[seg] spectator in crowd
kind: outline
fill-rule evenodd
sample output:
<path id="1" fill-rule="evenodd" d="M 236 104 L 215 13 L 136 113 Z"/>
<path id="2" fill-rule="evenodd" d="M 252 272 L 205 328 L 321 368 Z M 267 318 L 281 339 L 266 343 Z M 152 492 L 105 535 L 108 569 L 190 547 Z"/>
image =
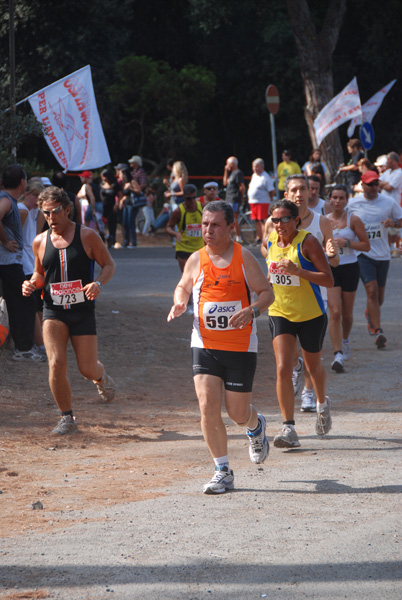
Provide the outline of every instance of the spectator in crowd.
<path id="1" fill-rule="evenodd" d="M 362 174 L 369 170 L 373 171 L 378 172 L 378 170 L 376 166 L 368 159 L 364 157 L 359 160 L 357 164 L 359 172 Z M 357 183 L 357 184 L 353 186 L 353 191 L 355 194 L 359 194 L 363 193 L 363 188 L 361 180 Z"/>
<path id="2" fill-rule="evenodd" d="M 146 174 L 143 168 L 142 158 L 137 155 L 133 155 L 129 160 L 129 165 L 131 169 L 131 176 L 132 180 L 138 183 L 140 189 L 140 193 L 144 191 L 147 185 L 147 179 Z"/>
<path id="3" fill-rule="evenodd" d="M 264 162 L 262 158 L 258 158 L 253 161 L 252 166 L 253 174 L 251 178 L 248 190 L 248 200 L 251 211 L 251 218 L 255 221 L 256 227 L 256 245 L 261 245 L 263 236 L 263 226 L 268 216 L 270 204 L 274 198 L 275 192 L 272 180 L 268 173 L 264 169 Z"/>
<path id="4" fill-rule="evenodd" d="M 302 173 L 308 176 L 308 177 L 313 174 L 312 168 L 314 164 L 319 163 L 321 166 L 324 173 L 324 182 L 326 176 L 328 172 L 327 168 L 321 160 L 321 151 L 317 148 L 312 151 L 308 161 L 304 163 L 304 164 L 301 168 Z"/>
<path id="5" fill-rule="evenodd" d="M 37 234 L 43 230 L 43 223 L 44 219 L 38 208 L 38 197 L 45 187 L 39 178 L 32 178 L 28 183 L 24 194 L 20 195 L 18 206 L 21 222 L 24 243 L 22 263 L 25 278 L 28 279 L 33 275 L 35 262 L 32 246 L 34 240 Z M 46 356 L 42 333 L 42 323 L 41 319 L 42 313 L 42 303 L 40 291 L 38 289 L 33 295 L 35 303 L 36 311 L 34 337 L 34 350 L 41 358 L 45 362 Z"/>
<path id="6" fill-rule="evenodd" d="M 107 241 L 108 249 L 114 246 L 116 242 L 116 236 L 117 220 L 119 207 L 119 203 L 122 197 L 122 189 L 116 178 L 115 173 L 112 169 L 104 169 L 101 174 L 101 182 L 100 191 L 103 204 L 103 211 L 104 217 L 107 221 L 108 232 Z"/>
<path id="7" fill-rule="evenodd" d="M 139 183 L 133 180 L 128 165 L 120 162 L 115 168 L 117 172 L 118 178 L 122 186 L 122 196 L 118 207 L 122 210 L 122 217 L 124 236 L 124 247 L 131 249 L 137 246 L 136 227 L 136 218 L 140 208 L 143 204 L 141 204 L 136 200 L 144 197 L 144 205 L 146 201 L 145 197 L 142 193 Z"/>
<path id="8" fill-rule="evenodd" d="M 9 165 L 4 171 L 2 177 L 2 184 L 4 189 L 0 192 L 0 277 L 3 288 L 3 294 L 7 308 L 9 321 L 10 333 L 15 346 L 15 350 L 12 359 L 18 361 L 29 360 L 39 362 L 42 358 L 34 351 L 34 333 L 36 309 L 33 298 L 25 298 L 22 294 L 22 285 L 25 278 L 22 264 L 24 243 L 20 217 L 17 200 L 26 190 L 27 180 L 24 168 L 20 165 Z"/>
<path id="9" fill-rule="evenodd" d="M 238 159 L 234 156 L 232 156 L 227 159 L 224 170 L 223 179 L 223 184 L 226 188 L 226 202 L 232 206 L 234 214 L 234 224 L 236 235 L 236 241 L 240 243 L 242 242 L 240 227 L 238 221 L 238 214 L 243 203 L 246 189 L 244 182 L 244 177 L 243 173 L 238 166 Z"/>
<path id="10" fill-rule="evenodd" d="M 278 166 L 277 172 L 278 178 L 278 189 L 280 198 L 284 198 L 285 186 L 285 181 L 288 176 L 301 173 L 300 166 L 296 162 L 292 160 L 292 153 L 288 150 L 284 150 L 282 153 L 282 162 Z"/>
<path id="11" fill-rule="evenodd" d="M 358 163 L 360 159 L 364 157 L 360 140 L 356 138 L 352 138 L 348 140 L 347 146 L 347 150 L 351 157 L 346 165 L 341 166 L 340 171 L 341 172 L 345 173 L 346 179 L 346 184 L 350 193 L 353 191 L 353 187 L 360 181 L 360 173 L 358 167 Z"/>
<path id="12" fill-rule="evenodd" d="M 387 156 L 386 170 L 380 175 L 379 184 L 381 192 L 392 197 L 398 205 L 401 205 L 402 181 L 402 169 L 399 164 L 399 155 L 395 152 L 390 152 Z M 388 229 L 389 241 L 391 248 L 391 256 L 395 258 L 399 256 L 400 229 L 392 227 Z"/>
<path id="13" fill-rule="evenodd" d="M 152 186 L 150 186 L 145 189 L 145 193 L 147 204 L 142 208 L 145 219 L 145 221 L 142 232 L 143 235 L 147 236 L 149 235 L 149 231 L 151 227 L 155 220 L 154 210 L 154 206 L 156 198 L 156 189 Z"/>
<path id="14" fill-rule="evenodd" d="M 93 175 L 91 171 L 84 171 L 79 175 L 82 185 L 77 194 L 81 204 L 83 219 L 86 226 L 90 226 L 91 221 L 96 221 L 96 212 L 102 216 L 103 212 L 103 207 L 100 195 L 99 185 L 93 181 Z"/>
<path id="15" fill-rule="evenodd" d="M 170 181 L 170 189 L 164 192 L 164 197 L 170 201 L 171 209 L 175 210 L 176 206 L 181 203 L 184 199 L 184 187 L 188 182 L 188 173 L 187 169 L 185 165 L 182 161 L 175 161 L 173 164 L 171 176 Z"/>

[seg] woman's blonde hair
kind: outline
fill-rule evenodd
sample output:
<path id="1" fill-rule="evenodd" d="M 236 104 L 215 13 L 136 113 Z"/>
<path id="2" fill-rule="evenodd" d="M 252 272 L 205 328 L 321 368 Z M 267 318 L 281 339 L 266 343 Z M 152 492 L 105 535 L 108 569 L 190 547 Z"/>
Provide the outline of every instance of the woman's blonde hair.
<path id="1" fill-rule="evenodd" d="M 172 170 L 175 176 L 179 178 L 183 178 L 184 179 L 184 183 L 187 183 L 188 179 L 188 173 L 187 169 L 185 165 L 182 161 L 175 161 L 173 165 Z"/>
<path id="2" fill-rule="evenodd" d="M 27 195 L 31 193 L 36 193 L 37 197 L 43 190 L 44 192 L 45 187 L 39 177 L 33 177 L 28 181 L 25 192 L 19 199 L 20 203 L 24 201 Z"/>

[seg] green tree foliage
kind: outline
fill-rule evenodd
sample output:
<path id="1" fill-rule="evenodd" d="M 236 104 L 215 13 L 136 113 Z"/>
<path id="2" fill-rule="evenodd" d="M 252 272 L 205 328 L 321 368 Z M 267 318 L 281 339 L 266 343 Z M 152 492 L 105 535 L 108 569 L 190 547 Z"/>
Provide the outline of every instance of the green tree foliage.
<path id="1" fill-rule="evenodd" d="M 215 75 L 203 66 L 186 65 L 179 70 L 174 69 L 166 62 L 153 60 L 149 57 L 130 55 L 117 63 L 115 83 L 107 89 L 112 103 L 118 107 L 118 130 L 123 134 L 120 138 L 121 150 L 127 154 L 134 152 L 151 156 L 155 156 L 158 162 L 165 162 L 166 158 L 184 153 L 198 142 L 197 127 L 215 93 Z"/>

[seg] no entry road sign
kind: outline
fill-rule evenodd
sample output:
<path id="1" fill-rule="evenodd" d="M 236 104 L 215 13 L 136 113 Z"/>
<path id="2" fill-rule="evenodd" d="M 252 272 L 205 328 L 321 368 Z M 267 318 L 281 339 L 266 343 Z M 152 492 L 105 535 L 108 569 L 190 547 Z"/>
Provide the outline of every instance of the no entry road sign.
<path id="1" fill-rule="evenodd" d="M 274 85 L 268 85 L 266 92 L 266 101 L 269 112 L 274 115 L 278 113 L 280 102 L 278 88 Z"/>

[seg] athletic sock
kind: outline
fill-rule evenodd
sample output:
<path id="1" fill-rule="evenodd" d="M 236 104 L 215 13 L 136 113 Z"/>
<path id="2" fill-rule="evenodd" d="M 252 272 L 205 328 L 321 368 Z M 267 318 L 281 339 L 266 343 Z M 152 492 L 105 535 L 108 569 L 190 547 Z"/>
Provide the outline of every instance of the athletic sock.
<path id="1" fill-rule="evenodd" d="M 327 408 L 328 404 L 327 400 L 323 403 L 319 403 L 317 399 L 316 408 L 317 412 L 320 413 L 325 412 L 323 411 Z"/>
<path id="2" fill-rule="evenodd" d="M 259 418 L 258 417 L 258 421 L 256 427 L 253 429 L 251 429 L 247 427 L 247 433 L 255 434 L 259 433 L 262 428 L 262 424 Z"/>
<path id="3" fill-rule="evenodd" d="M 215 464 L 215 467 L 219 467 L 219 468 L 223 467 L 227 467 L 229 470 L 229 459 L 228 455 L 226 455 L 221 457 L 215 458 L 213 459 Z"/>
<path id="4" fill-rule="evenodd" d="M 73 417 L 73 411 L 71 410 L 63 412 L 62 411 L 62 416 L 69 416 Z"/>

